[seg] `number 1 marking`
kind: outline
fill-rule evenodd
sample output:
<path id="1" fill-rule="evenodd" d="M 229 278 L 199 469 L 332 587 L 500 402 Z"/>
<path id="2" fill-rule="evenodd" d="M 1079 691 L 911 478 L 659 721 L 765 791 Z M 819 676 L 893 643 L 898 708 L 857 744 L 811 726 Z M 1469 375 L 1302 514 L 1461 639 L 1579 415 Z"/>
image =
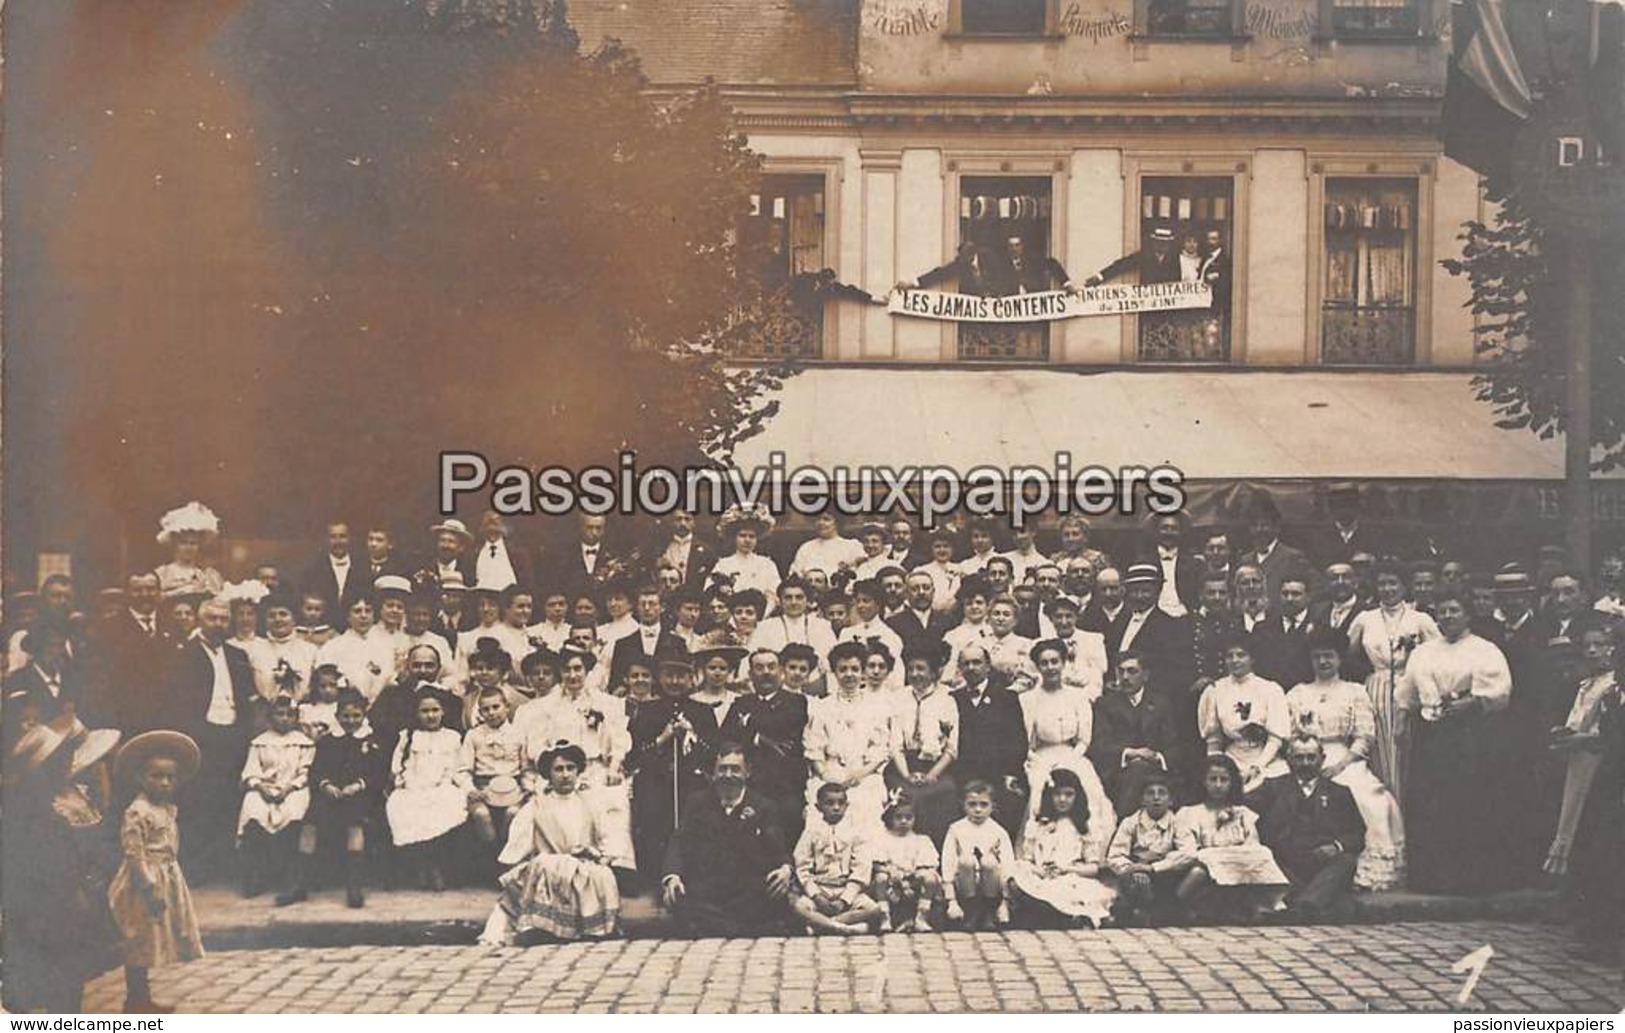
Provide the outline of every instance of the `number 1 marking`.
<path id="1" fill-rule="evenodd" d="M 1457 999 L 1458 1004 L 1464 1006 L 1468 1003 L 1487 964 L 1495 954 L 1493 947 L 1486 944 L 1459 959 L 1452 967 L 1451 971 L 1455 973 L 1469 973 Z"/>

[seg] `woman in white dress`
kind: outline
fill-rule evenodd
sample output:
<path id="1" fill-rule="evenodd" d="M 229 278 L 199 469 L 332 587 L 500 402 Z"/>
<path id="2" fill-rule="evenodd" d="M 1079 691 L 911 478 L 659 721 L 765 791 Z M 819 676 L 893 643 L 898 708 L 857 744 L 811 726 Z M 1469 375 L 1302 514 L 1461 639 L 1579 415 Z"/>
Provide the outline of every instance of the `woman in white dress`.
<path id="1" fill-rule="evenodd" d="M 1296 686 L 1286 695 L 1293 728 L 1321 740 L 1325 755 L 1323 775 L 1350 790 L 1366 826 L 1365 846 L 1358 860 L 1354 885 L 1365 890 L 1390 890 L 1403 883 L 1405 829 L 1398 802 L 1367 765 L 1377 734 L 1375 712 L 1364 686 L 1339 678 L 1342 659 L 1347 650 L 1347 637 L 1330 627 L 1311 636 L 1310 657 L 1316 680 Z"/>
<path id="2" fill-rule="evenodd" d="M 1041 787 L 1048 783 L 1052 772 L 1058 769 L 1070 770 L 1078 779 L 1086 799 L 1091 819 L 1105 828 L 1115 828 L 1116 813 L 1093 766 L 1086 754 L 1092 739 L 1093 707 L 1084 688 L 1064 684 L 1066 652 L 1064 643 L 1050 638 L 1033 645 L 1028 660 L 1037 672 L 1039 686 L 1019 697 L 1027 733 L 1029 750 L 1025 771 L 1028 786 Z M 1032 792 L 1027 810 L 1029 821 L 1037 815 L 1042 793 Z"/>
<path id="3" fill-rule="evenodd" d="M 385 813 L 395 846 L 411 850 L 426 887 L 438 892 L 444 889 L 444 857 L 448 836 L 467 820 L 467 795 L 472 785 L 467 771 L 462 768 L 461 735 L 443 726 L 444 708 L 439 699 L 427 695 L 416 704 L 417 726 L 402 735 L 391 760 L 393 790 L 386 801 Z"/>
<path id="4" fill-rule="evenodd" d="M 858 642 L 842 642 L 829 651 L 829 665 L 836 680 L 836 691 L 810 710 L 803 749 L 810 766 L 807 790 L 807 823 L 823 821 L 816 811 L 817 791 L 824 782 L 835 782 L 848 787 L 847 821 L 865 834 L 879 834 L 887 796 L 883 771 L 891 759 L 891 709 L 886 698 L 866 691 L 864 669 L 866 646 Z"/>
<path id="5" fill-rule="evenodd" d="M 584 752 L 584 768 L 578 773 L 575 791 L 597 810 L 618 841 L 630 843 L 631 827 L 629 788 L 625 781 L 624 762 L 632 747 L 624 701 L 589 686 L 588 679 L 596 664 L 595 654 L 589 649 L 567 641 L 559 661 L 560 683 L 557 690 L 535 703 L 535 714 L 528 726 L 527 754 L 536 758 L 563 742 L 577 745 Z M 658 864 L 660 859 L 644 859 L 644 864 Z"/>
<path id="6" fill-rule="evenodd" d="M 208 507 L 194 501 L 166 513 L 161 519 L 157 542 L 173 549 L 171 561 L 156 568 L 162 595 L 165 600 L 185 598 L 198 599 L 219 595 L 225 584 L 218 570 L 205 564 L 201 558 L 204 545 L 218 537 L 220 523 L 218 518 Z"/>
<path id="7" fill-rule="evenodd" d="M 1373 576 L 1379 607 L 1358 613 L 1349 626 L 1350 655 L 1362 650 L 1373 671 L 1364 684 L 1376 715 L 1376 735 L 1369 765 L 1397 800 L 1403 800 L 1406 755 L 1409 745 L 1409 715 L 1395 703 L 1395 690 L 1405 672 L 1412 651 L 1423 642 L 1441 637 L 1434 619 L 1405 602 L 1405 572 L 1396 564 L 1378 564 Z"/>
<path id="8" fill-rule="evenodd" d="M 719 522 L 719 539 L 733 545 L 733 552 L 717 560 L 712 568 L 711 577 L 725 581 L 734 592 L 753 588 L 769 599 L 775 598 L 781 578 L 776 564 L 768 557 L 756 552 L 760 541 L 771 533 L 775 520 L 765 507 L 734 508 L 725 513 Z"/>
<path id="9" fill-rule="evenodd" d="M 1203 692 L 1198 703 L 1198 727 L 1207 744 L 1209 754 L 1227 754 L 1236 764 L 1242 776 L 1242 792 L 1254 792 L 1266 779 L 1289 773 L 1281 753 L 1284 740 L 1291 734 L 1290 716 L 1283 689 L 1276 683 L 1254 674 L 1251 647 L 1239 636 L 1224 649 L 1227 676 L 1212 683 Z"/>
<path id="10" fill-rule="evenodd" d="M 488 945 L 511 946 L 522 933 L 537 931 L 559 939 L 602 938 L 615 935 L 620 907 L 614 868 L 631 868 L 631 858 L 625 842 L 618 839 L 605 815 L 579 789 L 579 775 L 588 762 L 583 749 L 567 743 L 545 752 L 536 763 L 549 782 L 545 791 L 526 802 L 517 812 L 499 862 L 513 866 L 500 877 L 501 895 L 478 942 Z"/>
<path id="11" fill-rule="evenodd" d="M 1022 910 L 1038 912 L 1038 923 L 1051 926 L 1056 915 L 1071 924 L 1099 927 L 1109 919 L 1111 907 L 1117 896 L 1115 888 L 1102 878 L 1107 842 L 1114 827 L 1091 816 L 1081 782 L 1072 771 L 1060 767 L 1051 773 L 1038 813 L 1026 827 L 1011 880 L 1019 902 L 1029 905 Z M 1105 837 L 1095 833 L 1104 828 Z"/>

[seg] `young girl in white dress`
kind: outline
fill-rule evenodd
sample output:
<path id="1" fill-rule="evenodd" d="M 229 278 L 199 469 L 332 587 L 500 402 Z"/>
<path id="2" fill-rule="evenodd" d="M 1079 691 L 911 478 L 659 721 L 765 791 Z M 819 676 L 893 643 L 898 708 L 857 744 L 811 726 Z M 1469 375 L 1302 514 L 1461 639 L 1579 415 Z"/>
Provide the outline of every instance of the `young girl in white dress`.
<path id="1" fill-rule="evenodd" d="M 1242 776 L 1234 760 L 1222 754 L 1208 756 L 1202 772 L 1203 801 L 1181 809 L 1175 816 L 1175 852 L 1189 869 L 1175 893 L 1180 901 L 1202 913 L 1228 915 L 1245 921 L 1279 909 L 1290 882 L 1258 835 L 1256 813 L 1242 804 Z"/>
<path id="2" fill-rule="evenodd" d="M 1080 780 L 1070 769 L 1058 768 L 1052 771 L 1037 814 L 1028 824 L 1018 851 L 1011 883 L 1022 911 L 1043 926 L 1055 925 L 1057 916 L 1065 923 L 1097 928 L 1108 922 L 1117 891 L 1103 878 L 1106 847 L 1114 825 L 1093 820 Z"/>
<path id="3" fill-rule="evenodd" d="M 439 700 L 429 695 L 417 703 L 417 727 L 402 735 L 393 755 L 391 767 L 393 789 L 386 803 L 386 817 L 396 846 L 411 851 L 425 886 L 438 893 L 444 889 L 444 871 L 450 834 L 465 824 L 468 814 L 468 794 L 471 787 L 467 770 L 462 767 L 461 735 L 443 726 L 444 708 Z"/>
<path id="4" fill-rule="evenodd" d="M 241 777 L 244 794 L 239 815 L 237 833 L 244 871 L 244 896 L 255 896 L 283 876 L 283 871 L 292 860 L 298 832 L 310 804 L 309 776 L 316 745 L 299 727 L 299 706 L 291 696 L 280 696 L 270 705 L 270 728 L 252 739 Z"/>
<path id="5" fill-rule="evenodd" d="M 537 932 L 562 940 L 610 937 L 618 931 L 619 899 L 614 868 L 631 868 L 630 844 L 619 839 L 601 808 L 580 792 L 579 776 L 588 763 L 585 751 L 570 743 L 546 751 L 536 764 L 547 780 L 546 789 L 518 809 L 499 861 L 512 867 L 500 877 L 501 894 L 480 938 L 481 944 L 511 946 L 522 933 Z"/>
<path id="6" fill-rule="evenodd" d="M 872 866 L 870 894 L 883 908 L 882 931 L 932 931 L 931 915 L 941 901 L 943 894 L 939 852 L 929 837 L 915 830 L 916 815 L 915 804 L 908 789 L 892 790 L 882 817 L 884 831 L 869 843 Z"/>

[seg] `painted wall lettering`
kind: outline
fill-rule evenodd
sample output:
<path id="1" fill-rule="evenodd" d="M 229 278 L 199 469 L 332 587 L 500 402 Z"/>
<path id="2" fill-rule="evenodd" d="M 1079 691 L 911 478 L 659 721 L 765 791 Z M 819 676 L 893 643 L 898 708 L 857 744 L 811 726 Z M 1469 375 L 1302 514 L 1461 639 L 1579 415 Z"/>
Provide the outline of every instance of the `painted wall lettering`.
<path id="1" fill-rule="evenodd" d="M 1314 12 L 1300 7 L 1282 7 L 1248 4 L 1246 11 L 1246 21 L 1248 32 L 1255 37 L 1270 39 L 1292 39 L 1313 37 L 1316 33 L 1318 21 Z"/>
<path id="2" fill-rule="evenodd" d="M 866 5 L 865 14 L 871 29 L 883 35 L 898 36 L 910 36 L 931 34 L 941 31 L 946 19 L 944 5 L 940 3 L 925 2 L 913 3 L 891 2 Z"/>
<path id="3" fill-rule="evenodd" d="M 1085 9 L 1075 2 L 1068 5 L 1060 20 L 1059 29 L 1063 35 L 1087 38 L 1093 43 L 1097 44 L 1106 39 L 1130 35 L 1133 21 L 1122 12 Z"/>

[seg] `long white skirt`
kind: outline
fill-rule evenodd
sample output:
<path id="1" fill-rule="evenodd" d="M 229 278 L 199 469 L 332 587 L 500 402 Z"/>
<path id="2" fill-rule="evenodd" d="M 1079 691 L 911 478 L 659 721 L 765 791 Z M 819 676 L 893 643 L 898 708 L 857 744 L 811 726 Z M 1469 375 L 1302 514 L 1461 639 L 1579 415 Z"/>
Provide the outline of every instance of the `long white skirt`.
<path id="1" fill-rule="evenodd" d="M 385 810 L 388 823 L 396 847 L 431 841 L 464 824 L 467 818 L 467 791 L 455 784 L 447 783 L 439 786 L 417 789 L 407 788 L 397 789 L 387 798 Z"/>
<path id="2" fill-rule="evenodd" d="M 1397 887 L 1403 883 L 1405 833 L 1401 810 L 1394 796 L 1363 760 L 1355 759 L 1331 780 L 1349 789 L 1364 822 L 1366 830 L 1365 846 L 1357 861 L 1355 885 L 1365 890 L 1385 890 Z M 1340 742 L 1323 740 L 1327 768 L 1352 755 L 1350 749 Z"/>
<path id="3" fill-rule="evenodd" d="M 308 787 L 293 792 L 275 804 L 268 801 L 256 791 L 250 790 L 245 793 L 238 820 L 237 833 L 240 837 L 249 824 L 258 824 L 268 833 L 275 835 L 294 823 L 303 820 L 309 807 L 311 796 Z"/>
<path id="4" fill-rule="evenodd" d="M 1097 926 L 1109 917 L 1111 906 L 1117 895 L 1116 889 L 1099 878 L 1070 873 L 1045 878 L 1037 866 L 1027 861 L 1018 861 L 1014 867 L 1013 878 L 1018 889 L 1025 895 L 1048 905 L 1065 916 L 1090 918 Z"/>

